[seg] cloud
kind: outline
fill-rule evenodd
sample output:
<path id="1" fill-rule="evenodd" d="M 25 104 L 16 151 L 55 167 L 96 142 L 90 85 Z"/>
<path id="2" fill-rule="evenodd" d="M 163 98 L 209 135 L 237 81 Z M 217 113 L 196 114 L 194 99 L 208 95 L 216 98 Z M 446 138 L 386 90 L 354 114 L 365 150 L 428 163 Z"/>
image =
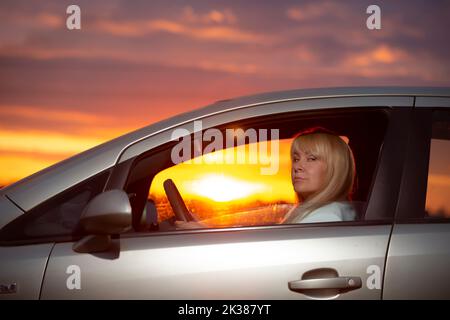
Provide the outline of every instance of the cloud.
<path id="1" fill-rule="evenodd" d="M 162 17 L 150 19 L 132 20 L 121 19 L 117 20 L 113 19 L 100 19 L 95 22 L 94 27 L 98 32 L 124 37 L 143 37 L 160 33 L 166 33 L 199 40 L 235 43 L 262 44 L 266 44 L 271 40 L 266 35 L 245 30 L 241 27 L 237 27 L 237 19 L 232 10 L 228 9 L 220 10 L 214 9 L 210 10 L 205 13 L 196 13 L 192 7 L 188 6 L 183 9 L 180 17 L 176 18 L 164 18 Z"/>
<path id="2" fill-rule="evenodd" d="M 75 136 L 69 133 L 65 134 L 48 131 L 47 132 L 39 131 L 23 131 L 19 132 L 3 130 L 0 130 L 0 151 L 17 152 L 35 152 L 52 154 L 71 153 L 78 153 L 104 142 L 102 139 L 91 137 L 83 137 Z"/>
<path id="3" fill-rule="evenodd" d="M 16 152 L 0 152 L 0 187 L 5 186 L 23 178 L 31 174 L 50 166 L 51 165 L 71 156 L 71 154 L 63 154 L 53 155 L 38 153 Z"/>
<path id="4" fill-rule="evenodd" d="M 400 49 L 391 47 L 383 44 L 360 53 L 356 53 L 348 57 L 346 63 L 350 67 L 361 67 L 372 66 L 376 64 L 392 64 L 400 61 L 400 62 L 410 58 L 410 55 L 406 52 Z"/>
<path id="5" fill-rule="evenodd" d="M 12 137 L 11 132 L 15 131 L 26 132 L 33 131 L 32 134 L 28 134 L 19 138 L 30 141 L 31 135 L 35 134 L 37 139 L 43 135 L 43 140 L 62 131 L 66 131 L 84 141 L 91 139 L 93 134 L 100 140 L 105 140 L 113 138 L 142 126 L 142 123 L 137 123 L 125 115 L 118 117 L 111 116 L 111 115 L 87 113 L 70 110 L 55 110 L 50 107 L 36 106 L 0 105 L 0 135 L 4 135 L 7 137 Z M 0 151 L 8 144 L 10 151 L 31 151 L 23 148 L 22 144 L 13 142 L 7 144 L 5 141 L 1 139 L 0 146 Z M 62 153 L 70 153 L 75 150 L 66 150 L 63 146 Z M 19 149 L 10 149 L 15 144 Z M 14 136 L 12 141 L 16 141 Z M 33 142 L 28 145 L 32 146 Z"/>
<path id="6" fill-rule="evenodd" d="M 49 29 L 55 29 L 60 28 L 65 26 L 65 17 L 64 13 L 58 14 L 47 11 L 39 12 L 35 12 L 35 14 L 31 14 L 27 11 L 23 12 L 9 12 L 7 11 L 0 15 L 0 20 L 6 25 L 13 26 L 17 28 Z"/>
<path id="7" fill-rule="evenodd" d="M 44 118 L 48 120 L 62 122 L 68 122 L 76 124 L 81 124 L 88 125 L 97 124 L 97 125 L 101 122 L 106 122 L 106 120 L 103 116 L 101 119 L 98 115 L 83 113 L 71 110 L 67 111 L 55 110 L 46 110 L 41 107 L 25 106 L 0 106 L 0 117 L 13 116 L 24 118 L 32 120 L 38 120 Z"/>
<path id="8" fill-rule="evenodd" d="M 296 21 L 303 22 L 320 19 L 326 16 L 332 16 L 342 18 L 349 16 L 345 9 L 346 5 L 341 2 L 315 1 L 316 2 L 291 7 L 286 10 L 286 16 L 290 19 Z"/>
<path id="9" fill-rule="evenodd" d="M 272 41 L 268 37 L 258 34 L 243 31 L 238 29 L 227 27 L 207 27 L 203 28 L 198 28 L 192 29 L 186 34 L 192 37 L 199 39 L 210 40 L 217 40 L 227 42 L 243 43 L 252 44 L 250 43 L 264 45 Z"/>
<path id="10" fill-rule="evenodd" d="M 218 10 L 214 9 L 209 11 L 208 13 L 200 14 L 195 12 L 191 6 L 188 6 L 183 9 L 183 15 L 182 17 L 184 21 L 195 24 L 201 23 L 206 24 L 234 24 L 238 21 L 236 17 L 232 10 L 228 9 L 222 10 Z"/>
<path id="11" fill-rule="evenodd" d="M 237 74 L 256 74 L 262 71 L 261 70 L 260 67 L 254 64 L 242 64 L 224 63 L 213 61 L 209 61 L 203 60 L 194 65 L 200 69 L 214 71 L 220 71 L 228 73 Z"/>
<path id="12" fill-rule="evenodd" d="M 53 28 L 60 28 L 64 25 L 64 21 L 63 16 L 54 14 L 46 13 L 42 13 L 38 15 L 36 19 L 37 23 L 43 26 Z"/>
<path id="13" fill-rule="evenodd" d="M 30 33 L 25 42 L 0 46 L 0 53 L 10 56 L 32 57 L 38 59 L 78 58 L 87 60 L 106 59 L 131 62 L 143 65 L 148 64 L 224 72 L 236 75 L 253 74 L 263 76 L 290 76 L 294 73 L 308 74 L 311 68 L 316 72 L 321 72 L 328 68 L 355 67 L 359 69 L 345 71 L 361 75 L 361 68 L 369 69 L 375 66 L 390 64 L 401 74 L 407 69 L 401 54 L 406 52 L 410 56 L 426 58 L 428 67 L 413 67 L 417 76 L 422 79 L 432 79 L 439 72 L 439 81 L 445 80 L 445 71 L 450 67 L 445 63 L 446 55 L 438 49 L 449 45 L 444 43 L 437 46 L 423 34 L 434 34 L 419 24 L 406 25 L 404 20 L 398 18 L 399 12 L 392 10 L 389 15 L 383 17 L 383 28 L 379 33 L 366 30 L 364 5 L 347 2 L 343 4 L 328 1 L 299 3 L 294 6 L 278 5 L 275 10 L 265 2 L 258 6 L 258 14 L 265 18 L 256 21 L 250 13 L 254 7 L 250 5 L 240 6 L 230 3 L 230 9 L 218 8 L 216 4 L 194 9 L 190 6 L 160 10 L 160 4 L 147 17 L 143 14 L 137 16 L 136 7 L 123 4 L 109 14 L 92 13 L 83 25 L 83 33 L 71 34 L 64 30 L 42 30 Z M 377 70 L 364 70 L 364 76 L 376 76 L 381 73 Z M 270 18 L 271 9 L 275 17 L 290 17 L 289 21 Z M 155 6 L 140 3 L 141 11 Z M 407 58 L 408 62 L 417 63 L 417 58 Z M 308 21 L 300 26 L 299 21 Z M 239 12 L 239 20 L 234 13 Z M 53 15 L 46 19 L 52 21 Z M 444 68 L 435 68 L 440 64 Z"/>
<path id="14" fill-rule="evenodd" d="M 156 19 L 148 21 L 118 21 L 104 20 L 97 22 L 96 29 L 102 32 L 117 36 L 130 37 L 141 37 L 161 32 L 178 35 L 200 40 L 225 42 L 236 43 L 261 44 L 267 44 L 271 39 L 261 34 L 245 31 L 235 27 L 217 25 L 209 26 L 193 26 L 186 24 L 164 19 Z"/>

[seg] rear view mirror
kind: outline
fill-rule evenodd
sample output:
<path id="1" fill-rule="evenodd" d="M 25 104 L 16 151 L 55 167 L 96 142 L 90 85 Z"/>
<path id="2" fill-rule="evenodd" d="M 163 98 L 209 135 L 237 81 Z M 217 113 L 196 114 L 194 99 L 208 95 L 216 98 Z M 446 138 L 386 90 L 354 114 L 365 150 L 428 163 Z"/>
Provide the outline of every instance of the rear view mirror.
<path id="1" fill-rule="evenodd" d="M 74 251 L 79 252 L 97 252 L 106 251 L 109 247 L 111 243 L 111 235 L 123 233 L 131 227 L 132 219 L 132 211 L 128 195 L 122 190 L 111 190 L 102 193 L 93 198 L 86 206 L 81 215 L 80 224 L 89 235 L 84 237 L 73 246 Z"/>

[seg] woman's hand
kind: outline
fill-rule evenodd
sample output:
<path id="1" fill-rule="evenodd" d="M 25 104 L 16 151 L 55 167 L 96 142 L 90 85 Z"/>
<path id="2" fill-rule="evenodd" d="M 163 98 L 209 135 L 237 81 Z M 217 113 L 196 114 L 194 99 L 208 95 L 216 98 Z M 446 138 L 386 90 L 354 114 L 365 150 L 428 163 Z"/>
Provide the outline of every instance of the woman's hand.
<path id="1" fill-rule="evenodd" d="M 175 223 L 176 228 L 181 230 L 184 229 L 196 229 L 205 228 L 208 226 L 198 221 L 192 221 L 188 222 L 176 220 Z"/>

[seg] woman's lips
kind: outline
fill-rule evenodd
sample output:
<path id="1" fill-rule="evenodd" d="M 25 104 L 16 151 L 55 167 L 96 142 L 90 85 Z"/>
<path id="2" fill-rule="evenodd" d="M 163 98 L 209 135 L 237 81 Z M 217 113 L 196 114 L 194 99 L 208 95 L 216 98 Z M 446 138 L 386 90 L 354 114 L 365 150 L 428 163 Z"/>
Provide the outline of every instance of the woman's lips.
<path id="1" fill-rule="evenodd" d="M 303 177 L 296 177 L 295 176 L 294 181 L 303 181 L 308 179 L 304 177 Z"/>

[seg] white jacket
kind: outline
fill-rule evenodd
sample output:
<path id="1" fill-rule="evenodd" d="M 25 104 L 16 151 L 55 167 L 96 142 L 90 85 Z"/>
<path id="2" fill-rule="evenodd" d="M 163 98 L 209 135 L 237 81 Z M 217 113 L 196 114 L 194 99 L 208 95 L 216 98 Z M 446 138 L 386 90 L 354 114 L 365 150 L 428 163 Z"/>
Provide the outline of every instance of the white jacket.
<path id="1" fill-rule="evenodd" d="M 312 223 L 325 222 L 348 221 L 352 221 L 356 219 L 356 213 L 351 203 L 345 202 L 333 202 L 316 209 L 309 213 L 301 220 L 299 216 L 290 223 Z"/>

